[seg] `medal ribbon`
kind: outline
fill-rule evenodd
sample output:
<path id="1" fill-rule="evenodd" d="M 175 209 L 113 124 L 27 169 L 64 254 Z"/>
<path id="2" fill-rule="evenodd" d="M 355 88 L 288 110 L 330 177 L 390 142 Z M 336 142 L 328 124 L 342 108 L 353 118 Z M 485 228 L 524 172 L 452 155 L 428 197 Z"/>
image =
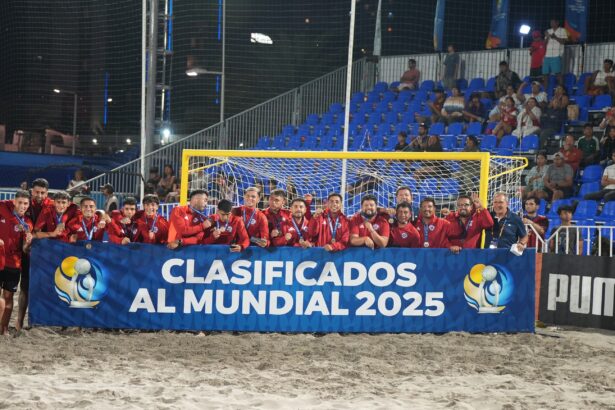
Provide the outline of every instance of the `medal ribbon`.
<path id="1" fill-rule="evenodd" d="M 151 225 L 150 226 L 149 230 L 150 232 L 154 232 L 155 227 L 156 229 L 157 223 L 157 215 L 154 215 L 153 221 Z M 146 221 L 146 226 L 148 223 L 148 219 L 146 215 L 145 217 Z"/>
<path id="2" fill-rule="evenodd" d="M 243 209 L 243 220 L 246 230 L 247 230 L 250 224 L 254 218 L 256 213 L 256 207 L 253 211 L 249 219 L 246 222 L 246 215 L 245 206 Z"/>
<path id="3" fill-rule="evenodd" d="M 335 223 L 336 224 L 332 225 L 332 220 L 330 216 L 330 214 L 327 215 L 327 216 L 329 228 L 331 233 L 332 239 L 332 240 L 336 240 L 336 232 L 338 228 L 339 216 L 336 218 Z"/>
<path id="4" fill-rule="evenodd" d="M 294 218 L 291 218 L 291 221 L 294 227 L 295 228 L 300 239 L 301 240 L 303 240 L 303 237 L 301 231 L 295 222 Z M 304 225 L 304 219 L 302 219 L 302 223 L 301 224 L 303 229 Z"/>
<path id="5" fill-rule="evenodd" d="M 89 232 L 87 229 L 84 218 L 83 220 L 82 218 L 82 226 L 86 235 L 87 239 L 91 241 L 92 239 L 95 228 L 95 221 L 93 217 L 92 219 L 92 228 Z"/>
<path id="6" fill-rule="evenodd" d="M 14 215 L 20 225 L 24 228 L 24 232 L 28 232 L 29 230 L 29 226 L 25 221 L 24 219 L 19 216 L 16 212 L 13 212 Z"/>
<path id="7" fill-rule="evenodd" d="M 230 214 L 229 216 L 229 220 L 227 220 L 224 226 L 224 231 L 225 233 L 227 229 L 229 224 L 230 218 Z M 216 226 L 219 231 L 220 229 L 220 222 L 219 217 L 216 221 Z"/>
<path id="8" fill-rule="evenodd" d="M 192 207 L 189 207 L 193 213 L 197 215 L 198 218 L 201 223 L 204 222 L 205 219 L 207 219 L 207 215 L 204 212 L 200 211 L 197 210 Z"/>

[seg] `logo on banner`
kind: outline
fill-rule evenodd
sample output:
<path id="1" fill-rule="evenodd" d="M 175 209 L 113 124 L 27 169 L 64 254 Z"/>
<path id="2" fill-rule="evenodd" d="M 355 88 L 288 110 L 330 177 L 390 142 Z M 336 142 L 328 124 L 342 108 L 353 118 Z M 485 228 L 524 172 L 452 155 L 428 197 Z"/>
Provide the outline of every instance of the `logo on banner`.
<path id="1" fill-rule="evenodd" d="M 497 265 L 492 265 L 476 264 L 471 269 L 469 273 L 464 280 L 464 295 L 466 300 L 469 305 L 480 313 L 498 313 L 505 309 L 507 304 L 512 300 L 512 296 L 514 292 L 514 285 L 512 276 L 504 267 Z"/>
<path id="2" fill-rule="evenodd" d="M 64 259 L 56 269 L 54 278 L 55 284 L 55 289 L 58 297 L 72 308 L 92 308 L 98 305 L 105 294 L 107 290 L 107 285 L 102 271 L 95 262 L 85 258 L 80 258 L 71 256 Z"/>

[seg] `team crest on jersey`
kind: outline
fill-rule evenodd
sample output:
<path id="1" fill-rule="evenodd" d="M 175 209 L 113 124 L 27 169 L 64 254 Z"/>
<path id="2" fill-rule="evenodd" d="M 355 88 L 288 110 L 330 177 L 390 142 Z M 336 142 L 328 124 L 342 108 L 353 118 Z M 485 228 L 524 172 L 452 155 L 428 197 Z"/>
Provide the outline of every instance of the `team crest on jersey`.
<path id="1" fill-rule="evenodd" d="M 396 221 L 395 220 L 394 218 L 389 218 L 389 223 L 392 224 Z"/>
<path id="2" fill-rule="evenodd" d="M 254 219 L 250 221 L 249 224 L 251 225 L 255 225 L 257 221 Z"/>
<path id="3" fill-rule="evenodd" d="M 429 225 L 428 227 L 429 231 L 434 231 L 435 229 L 435 225 Z"/>
<path id="4" fill-rule="evenodd" d="M 374 224 L 373 227 L 376 231 L 377 230 L 379 229 L 379 224 Z"/>
<path id="5" fill-rule="evenodd" d="M 401 235 L 402 238 L 405 239 L 409 236 L 408 235 L 406 232 L 402 232 Z"/>
<path id="6" fill-rule="evenodd" d="M 226 229 L 226 231 L 230 233 L 231 231 L 232 233 L 232 226 L 228 226 Z"/>
<path id="7" fill-rule="evenodd" d="M 197 223 L 198 222 L 198 218 L 194 217 L 196 218 L 193 218 L 193 223 Z"/>
<path id="8" fill-rule="evenodd" d="M 15 232 L 20 232 L 20 225 L 15 225 L 14 228 Z"/>
<path id="9" fill-rule="evenodd" d="M 153 227 L 151 230 L 151 232 L 156 233 L 158 232 L 158 228 L 157 227 Z"/>
<path id="10" fill-rule="evenodd" d="M 6 221 L 3 217 L 3 219 L 0 219 L 1 224 L 2 223 L 6 223 Z"/>
<path id="11" fill-rule="evenodd" d="M 295 232 L 295 228 L 291 227 L 289 228 L 289 232 Z"/>

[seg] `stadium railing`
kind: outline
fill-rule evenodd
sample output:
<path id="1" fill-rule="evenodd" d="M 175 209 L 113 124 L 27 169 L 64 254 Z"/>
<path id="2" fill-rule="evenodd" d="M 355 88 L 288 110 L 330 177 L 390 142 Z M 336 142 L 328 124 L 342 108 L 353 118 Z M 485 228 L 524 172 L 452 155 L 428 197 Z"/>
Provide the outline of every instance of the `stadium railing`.
<path id="1" fill-rule="evenodd" d="M 603 225 L 587 224 L 583 224 L 568 226 L 558 226 L 546 239 L 540 236 L 531 225 L 526 225 L 527 231 L 532 231 L 537 239 L 536 244 L 536 252 L 542 253 L 567 254 L 579 256 L 584 255 L 606 256 L 613 257 L 615 253 L 615 225 Z M 577 246 L 572 247 L 570 243 L 571 235 L 577 238 Z"/>

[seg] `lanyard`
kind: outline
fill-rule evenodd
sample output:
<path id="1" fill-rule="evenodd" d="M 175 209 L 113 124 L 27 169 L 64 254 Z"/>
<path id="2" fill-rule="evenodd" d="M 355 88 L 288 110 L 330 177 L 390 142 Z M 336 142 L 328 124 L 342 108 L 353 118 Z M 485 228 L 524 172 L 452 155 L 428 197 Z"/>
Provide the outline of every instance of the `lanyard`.
<path id="1" fill-rule="evenodd" d="M 254 218 L 256 213 L 256 207 L 253 211 L 249 219 L 246 222 L 246 215 L 245 206 L 243 209 L 243 221 L 246 229 L 250 228 L 249 227 L 249 226 Z"/>
<path id="2" fill-rule="evenodd" d="M 65 213 L 56 213 L 55 217 L 56 223 L 56 225 L 60 225 L 62 222 L 62 218 L 64 214 Z"/>
<path id="3" fill-rule="evenodd" d="M 461 220 L 461 218 L 458 219 L 458 222 L 460 226 L 462 229 L 462 234 L 461 239 L 465 239 L 467 236 L 468 231 L 471 223 L 472 223 L 472 217 L 468 217 L 468 220 L 466 224 L 464 225 Z"/>
<path id="4" fill-rule="evenodd" d="M 278 214 L 274 214 L 273 216 L 275 223 L 275 225 L 277 230 L 280 231 L 281 227 L 281 223 L 283 218 L 278 211 Z"/>
<path id="5" fill-rule="evenodd" d="M 505 228 L 508 218 L 506 217 L 503 221 L 500 226 L 499 233 L 496 239 L 494 231 L 495 225 L 492 227 L 492 240 L 499 240 L 501 237 L 503 233 L 504 228 Z"/>
<path id="6" fill-rule="evenodd" d="M 150 226 L 149 231 L 154 233 L 156 232 L 157 224 L 157 215 L 154 215 L 153 220 L 153 221 Z M 146 225 L 148 224 L 148 219 L 145 215 Z"/>
<path id="7" fill-rule="evenodd" d="M 339 226 L 339 214 L 338 217 L 336 219 L 334 224 L 332 226 L 332 220 L 330 216 L 330 214 L 327 215 L 327 216 L 329 228 L 331 233 L 332 240 L 335 240 L 336 238 L 336 233 Z"/>
<path id="8" fill-rule="evenodd" d="M 199 220 L 201 223 L 204 222 L 205 219 L 207 219 L 207 215 L 203 212 L 197 210 L 192 207 L 189 207 L 193 213 L 197 215 Z"/>
<path id="9" fill-rule="evenodd" d="M 429 225 L 425 224 L 423 224 L 423 231 L 424 239 L 424 243 L 429 243 Z"/>
<path id="10" fill-rule="evenodd" d="M 96 226 L 94 218 L 92 218 L 92 228 L 89 232 L 87 229 L 84 218 L 83 220 L 82 218 L 82 226 L 84 230 L 84 234 L 85 233 L 88 240 L 92 240 L 93 234 L 96 228 Z"/>
<path id="11" fill-rule="evenodd" d="M 295 222 L 294 218 L 291 218 L 291 221 L 294 227 L 295 228 L 300 240 L 303 240 L 303 237 L 301 231 Z M 304 220 L 302 217 L 302 222 L 301 224 L 303 229 L 304 225 Z"/>
<path id="12" fill-rule="evenodd" d="M 25 221 L 24 219 L 19 216 L 16 212 L 13 212 L 13 213 L 19 224 L 23 227 L 25 232 L 28 232 L 29 230 L 29 226 Z"/>
<path id="13" fill-rule="evenodd" d="M 129 239 L 132 241 L 133 237 L 133 234 L 134 222 L 129 225 L 123 224 L 124 231 Z"/>

